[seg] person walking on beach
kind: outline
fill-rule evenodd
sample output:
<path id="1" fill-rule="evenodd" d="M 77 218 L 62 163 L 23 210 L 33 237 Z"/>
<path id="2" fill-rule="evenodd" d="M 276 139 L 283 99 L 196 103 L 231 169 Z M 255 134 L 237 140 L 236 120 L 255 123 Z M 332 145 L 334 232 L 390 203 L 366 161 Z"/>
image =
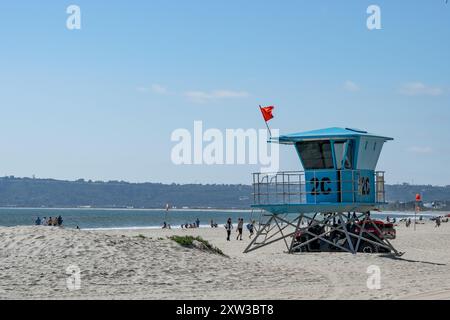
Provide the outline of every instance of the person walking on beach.
<path id="1" fill-rule="evenodd" d="M 196 226 L 198 229 L 200 225 L 200 221 L 198 217 L 196 220 Z"/>
<path id="2" fill-rule="evenodd" d="M 227 241 L 231 241 L 230 240 L 231 231 L 233 228 L 231 217 L 230 219 L 229 217 L 225 225 L 225 228 L 227 232 Z"/>
<path id="3" fill-rule="evenodd" d="M 254 231 L 255 221 L 253 220 L 254 221 L 250 221 L 252 222 L 248 224 L 247 227 L 249 231 L 250 235 L 249 234 L 249 239 L 251 239 L 254 233 Z"/>
<path id="4" fill-rule="evenodd" d="M 243 228 L 244 220 L 243 218 L 239 218 L 238 220 L 238 224 L 237 229 L 238 235 L 236 239 L 237 240 L 243 240 L 242 238 L 243 232 Z"/>
<path id="5" fill-rule="evenodd" d="M 435 221 L 436 223 L 435 228 L 438 227 L 440 227 L 441 223 L 441 217 L 437 217 Z"/>
<path id="6" fill-rule="evenodd" d="M 409 227 L 411 224 L 411 219 L 409 218 L 406 222 L 406 227 Z"/>

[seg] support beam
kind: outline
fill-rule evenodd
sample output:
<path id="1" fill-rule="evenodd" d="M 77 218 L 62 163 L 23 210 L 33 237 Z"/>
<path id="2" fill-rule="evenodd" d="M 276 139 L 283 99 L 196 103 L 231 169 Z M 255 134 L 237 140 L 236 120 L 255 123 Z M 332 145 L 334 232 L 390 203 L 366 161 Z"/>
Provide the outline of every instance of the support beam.
<path id="1" fill-rule="evenodd" d="M 387 239 L 381 239 L 377 236 L 366 229 L 367 222 L 370 221 L 367 213 L 355 214 L 352 218 L 346 217 L 342 212 L 329 213 L 323 220 L 317 219 L 317 214 L 311 217 L 302 213 L 291 220 L 287 220 L 286 216 L 281 216 L 278 214 L 268 214 L 270 218 L 263 227 L 259 229 L 255 237 L 244 251 L 245 253 L 250 252 L 274 243 L 283 240 L 289 253 L 294 253 L 298 248 L 306 247 L 311 243 L 318 240 L 329 245 L 329 249 L 334 248 L 354 254 L 358 252 L 362 241 L 372 244 L 374 246 L 383 248 L 398 256 L 402 254 L 397 251 Z M 333 232 L 338 233 L 341 240 L 344 234 L 346 241 L 342 243 L 333 242 L 327 236 Z M 296 243 L 296 234 L 308 234 L 311 238 L 306 241 L 300 243 Z M 355 226 L 360 230 L 358 234 L 350 232 L 348 226 L 358 223 L 362 217 L 362 225 Z M 324 228 L 324 232 L 318 234 L 312 233 L 310 229 L 317 226 Z M 370 224 L 377 230 L 378 234 L 383 234 L 374 222 Z M 335 225 L 330 222 L 335 219 L 339 219 L 339 224 Z M 308 221 L 306 227 L 301 226 L 304 221 Z M 260 242 L 257 241 L 264 236 L 264 240 Z M 292 237 L 289 244 L 287 238 Z M 280 222 L 286 224 L 281 227 Z M 352 239 L 357 240 L 355 245 Z M 287 231 L 288 227 L 293 231 Z"/>

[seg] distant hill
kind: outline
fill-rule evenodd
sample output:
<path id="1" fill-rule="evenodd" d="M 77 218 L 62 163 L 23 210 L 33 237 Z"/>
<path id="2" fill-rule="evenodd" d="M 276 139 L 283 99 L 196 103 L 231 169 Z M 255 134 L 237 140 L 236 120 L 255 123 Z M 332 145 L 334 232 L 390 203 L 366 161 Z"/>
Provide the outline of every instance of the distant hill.
<path id="1" fill-rule="evenodd" d="M 422 198 L 424 202 L 441 201 L 450 201 L 450 185 L 446 186 L 419 185 L 412 185 L 405 183 L 404 184 L 390 185 L 386 185 L 386 200 L 389 202 L 394 202 L 398 201 L 402 202 L 409 201 L 414 201 L 416 194 L 421 194 Z"/>
<path id="2" fill-rule="evenodd" d="M 108 208 L 122 208 L 126 207 L 143 208 L 164 208 L 167 203 L 178 208 L 185 207 L 198 207 L 205 208 L 209 207 L 220 208 L 249 208 L 252 188 L 245 185 L 211 185 L 189 184 L 131 183 L 120 181 L 108 181 L 110 182 L 80 180 L 76 181 L 64 181 L 49 179 L 39 179 L 6 177 L 0 179 L 0 206 L 35 207 L 75 207 L 86 206 Z"/>
<path id="3" fill-rule="evenodd" d="M 416 194 L 420 194 L 423 201 L 420 205 L 422 210 L 442 210 L 446 211 L 450 210 L 450 186 L 415 185 L 405 184 L 390 185 L 386 185 L 386 201 L 390 203 L 384 209 L 400 211 L 407 210 L 414 210 L 416 205 L 415 200 Z"/>
<path id="4" fill-rule="evenodd" d="M 252 187 L 248 185 L 195 184 L 130 183 L 122 181 L 86 181 L 82 179 L 75 181 L 67 181 L 48 179 L 43 179 L 4 177 L 0 179 L 0 207 L 78 207 L 85 206 L 107 208 L 123 208 L 127 207 L 142 208 L 164 208 L 167 203 L 178 208 L 186 207 L 195 208 L 249 208 L 252 202 Z M 413 202 L 417 193 L 421 194 L 424 202 L 430 202 L 437 201 L 450 204 L 450 186 L 440 187 L 439 186 L 399 184 L 400 185 L 386 185 L 386 200 L 391 203 L 388 208 L 407 209 L 414 206 Z"/>

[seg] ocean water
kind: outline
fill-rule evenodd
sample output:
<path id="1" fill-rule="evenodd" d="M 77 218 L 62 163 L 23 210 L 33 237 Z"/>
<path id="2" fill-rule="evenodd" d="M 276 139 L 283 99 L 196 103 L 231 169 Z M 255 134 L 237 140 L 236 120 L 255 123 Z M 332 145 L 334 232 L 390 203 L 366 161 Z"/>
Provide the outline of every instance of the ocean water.
<path id="1" fill-rule="evenodd" d="M 0 208 L 0 226 L 13 226 L 34 225 L 37 218 L 62 216 L 64 227 L 75 228 L 78 226 L 83 229 L 101 229 L 160 228 L 166 220 L 172 227 L 179 228 L 182 224 L 193 223 L 199 218 L 201 226 L 210 226 L 210 221 L 214 220 L 215 223 L 224 224 L 230 216 L 235 223 L 238 218 L 244 218 L 244 221 L 250 221 L 252 215 L 250 211 L 225 211 L 219 210 L 215 211 L 183 210 L 153 210 L 113 209 L 75 209 L 11 208 Z"/>
<path id="2" fill-rule="evenodd" d="M 250 211 L 229 210 L 231 211 L 217 210 L 170 210 L 167 212 L 164 210 L 102 209 L 44 209 L 38 208 L 34 209 L 16 208 L 0 208 L 0 226 L 16 226 L 33 225 L 37 217 L 56 217 L 61 215 L 63 219 L 63 226 L 71 228 L 75 228 L 78 226 L 83 229 L 127 229 L 160 228 L 165 220 L 169 224 L 174 228 L 179 228 L 181 224 L 192 223 L 198 218 L 201 226 L 209 227 L 211 219 L 220 225 L 224 224 L 228 218 L 232 218 L 233 223 L 236 223 L 238 218 L 243 218 L 246 223 L 252 220 L 258 221 L 259 217 L 259 213 L 253 213 Z M 373 218 L 385 220 L 387 216 L 394 217 L 398 219 L 406 217 L 414 217 L 414 212 L 385 212 L 381 213 L 372 213 Z M 425 219 L 442 214 L 437 212 L 424 212 L 419 214 Z"/>

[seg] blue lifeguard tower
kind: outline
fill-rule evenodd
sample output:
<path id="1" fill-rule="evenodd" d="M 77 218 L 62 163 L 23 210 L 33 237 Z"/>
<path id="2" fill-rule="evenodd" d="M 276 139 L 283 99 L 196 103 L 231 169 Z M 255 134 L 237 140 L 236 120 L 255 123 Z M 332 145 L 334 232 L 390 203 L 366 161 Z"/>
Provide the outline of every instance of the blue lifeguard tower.
<path id="1" fill-rule="evenodd" d="M 254 199 L 253 210 L 261 210 L 261 216 L 256 236 L 244 252 L 249 252 L 278 241 L 284 240 L 289 253 L 315 251 L 380 252 L 388 252 L 400 255 L 390 243 L 388 233 L 383 230 L 384 225 L 370 219 L 370 211 L 379 210 L 380 205 L 385 204 L 384 172 L 375 171 L 378 160 L 384 143 L 394 139 L 387 137 L 373 134 L 358 129 L 333 127 L 319 130 L 283 135 L 277 138 L 272 138 L 269 142 L 294 146 L 304 170 L 272 173 L 253 173 L 253 193 Z"/>

